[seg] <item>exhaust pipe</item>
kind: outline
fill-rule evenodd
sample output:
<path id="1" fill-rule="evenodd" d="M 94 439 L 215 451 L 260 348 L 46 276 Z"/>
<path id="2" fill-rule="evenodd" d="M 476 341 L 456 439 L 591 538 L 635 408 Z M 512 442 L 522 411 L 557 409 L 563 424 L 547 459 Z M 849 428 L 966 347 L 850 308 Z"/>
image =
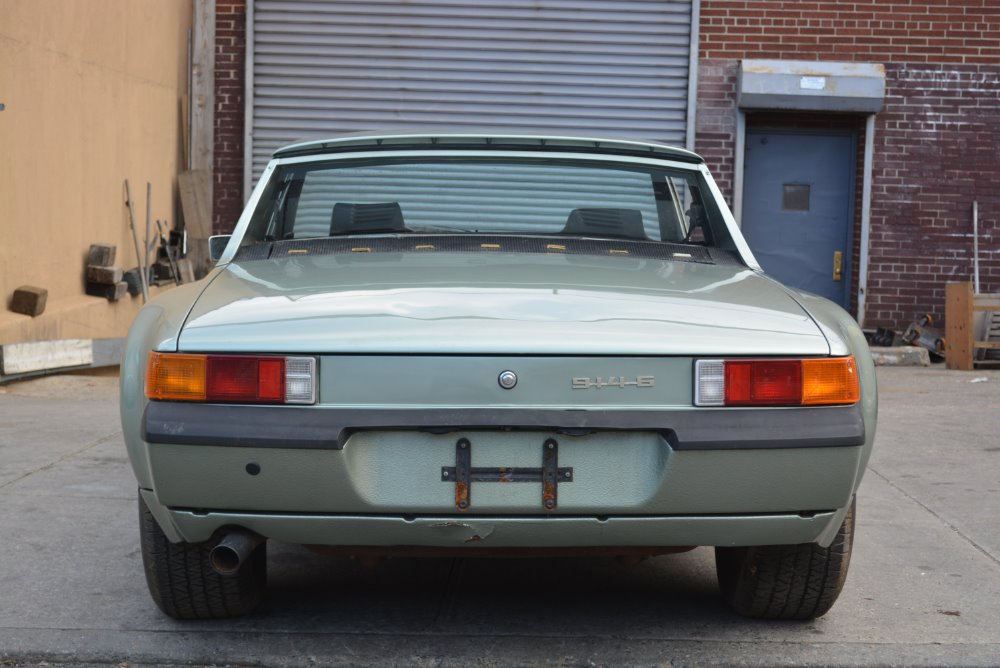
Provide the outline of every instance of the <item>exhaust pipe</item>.
<path id="1" fill-rule="evenodd" d="M 231 575 L 236 573 L 253 552 L 255 548 L 265 540 L 261 535 L 245 530 L 234 530 L 225 535 L 211 550 L 209 554 L 209 561 L 212 568 L 221 575 Z"/>

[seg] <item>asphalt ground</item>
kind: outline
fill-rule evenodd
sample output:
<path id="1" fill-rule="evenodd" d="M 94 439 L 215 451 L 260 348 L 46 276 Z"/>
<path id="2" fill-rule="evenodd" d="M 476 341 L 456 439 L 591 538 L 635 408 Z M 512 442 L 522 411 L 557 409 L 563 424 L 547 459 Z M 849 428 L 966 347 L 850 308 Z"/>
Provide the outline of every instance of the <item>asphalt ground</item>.
<path id="1" fill-rule="evenodd" d="M 574 665 L 1000 665 L 1000 371 L 952 372 L 939 368 L 879 368 L 881 410 L 876 449 L 859 493 L 857 534 L 848 582 L 839 601 L 825 618 L 805 623 L 751 621 L 731 615 L 718 598 L 712 550 L 706 548 L 629 565 L 610 559 L 550 560 L 448 560 L 394 559 L 373 567 L 350 559 L 316 555 L 296 546 L 269 544 L 270 582 L 266 604 L 252 617 L 227 621 L 177 622 L 159 613 L 147 594 L 139 552 L 134 481 L 125 454 L 117 413 L 117 379 L 112 375 L 74 375 L 42 378 L 0 388 L 0 665 L 425 665 L 429 666 Z"/>

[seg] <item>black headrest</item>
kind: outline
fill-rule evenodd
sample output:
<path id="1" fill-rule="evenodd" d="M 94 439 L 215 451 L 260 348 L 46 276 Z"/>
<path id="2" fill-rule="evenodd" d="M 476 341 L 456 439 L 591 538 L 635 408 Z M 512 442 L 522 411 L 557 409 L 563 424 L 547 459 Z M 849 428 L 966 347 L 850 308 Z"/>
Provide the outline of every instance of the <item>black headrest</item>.
<path id="1" fill-rule="evenodd" d="M 405 232 L 405 228 L 401 208 L 396 201 L 386 203 L 361 204 L 351 203 L 336 203 L 332 211 L 329 235 L 377 232 Z"/>
<path id="2" fill-rule="evenodd" d="M 561 234 L 565 234 L 647 240 L 644 229 L 641 211 L 632 209 L 606 208 L 581 208 L 572 210 L 564 227 Z"/>

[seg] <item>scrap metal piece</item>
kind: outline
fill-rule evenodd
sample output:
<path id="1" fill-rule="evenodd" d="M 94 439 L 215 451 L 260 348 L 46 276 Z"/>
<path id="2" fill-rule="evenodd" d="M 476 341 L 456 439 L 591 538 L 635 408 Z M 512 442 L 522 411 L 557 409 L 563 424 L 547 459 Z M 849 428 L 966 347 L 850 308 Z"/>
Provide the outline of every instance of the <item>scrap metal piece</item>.
<path id="1" fill-rule="evenodd" d="M 946 340 L 941 331 L 930 327 L 933 323 L 933 316 L 927 314 L 909 325 L 901 338 L 907 344 L 926 348 L 930 353 L 939 357 L 943 356 L 947 345 Z"/>

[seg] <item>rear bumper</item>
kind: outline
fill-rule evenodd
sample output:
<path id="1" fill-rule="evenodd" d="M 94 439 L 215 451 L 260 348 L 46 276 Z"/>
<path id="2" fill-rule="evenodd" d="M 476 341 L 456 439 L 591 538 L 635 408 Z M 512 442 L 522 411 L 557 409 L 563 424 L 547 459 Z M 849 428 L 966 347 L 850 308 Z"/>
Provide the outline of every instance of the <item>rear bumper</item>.
<path id="1" fill-rule="evenodd" d="M 151 481 L 146 501 L 172 540 L 205 541 L 221 527 L 238 526 L 284 542 L 341 546 L 387 546 L 529 548 L 781 544 L 820 542 L 832 538 L 859 479 L 865 448 L 865 425 L 858 406 L 767 410 L 645 410 L 563 411 L 514 409 L 433 411 L 227 406 L 151 402 L 145 411 L 142 428 Z M 549 438 L 558 441 L 558 465 L 574 471 L 558 485 L 558 505 L 546 511 L 541 481 L 514 484 L 480 481 L 471 484 L 471 505 L 458 512 L 458 483 L 443 472 L 456 464 L 456 443 L 471 442 L 471 467 L 538 467 Z"/>
<path id="2" fill-rule="evenodd" d="M 202 404 L 175 402 L 149 402 L 142 418 L 142 437 L 148 443 L 234 447 L 314 449 L 342 449 L 352 433 L 369 430 L 426 430 L 436 434 L 467 429 L 534 429 L 569 434 L 590 431 L 647 431 L 660 433 L 674 450 L 711 450 L 833 447 L 856 446 L 865 444 L 865 427 L 860 405 L 780 409 L 564 410 L 489 408 L 433 409 L 370 409 Z"/>
<path id="3" fill-rule="evenodd" d="M 807 516 L 780 513 L 739 515 L 590 517 L 545 516 L 513 517 L 447 515 L 410 517 L 383 515 L 345 515 L 225 512 L 173 510 L 160 506 L 157 513 L 161 525 L 169 521 L 168 535 L 177 540 L 199 542 L 208 540 L 222 527 L 243 527 L 268 538 L 290 543 L 339 546 L 490 549 L 494 548 L 653 547 L 716 545 L 725 546 L 812 543 L 828 544 L 842 520 L 843 510 L 834 510 Z M 153 493 L 143 489 L 143 494 L 152 509 L 156 504 Z"/>

